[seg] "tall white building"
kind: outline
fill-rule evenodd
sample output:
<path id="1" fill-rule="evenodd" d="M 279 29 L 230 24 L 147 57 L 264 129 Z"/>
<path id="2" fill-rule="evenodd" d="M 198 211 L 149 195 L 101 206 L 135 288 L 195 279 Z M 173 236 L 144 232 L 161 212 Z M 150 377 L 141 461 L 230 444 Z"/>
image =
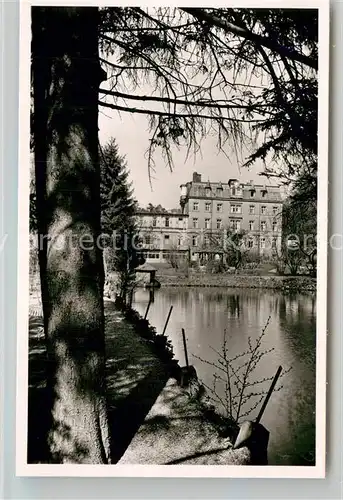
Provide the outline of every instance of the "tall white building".
<path id="1" fill-rule="evenodd" d="M 279 187 L 252 183 L 243 183 L 236 179 L 230 179 L 226 182 L 220 181 L 202 181 L 201 174 L 194 172 L 192 180 L 180 186 L 181 190 L 180 203 L 181 208 L 168 211 L 162 209 L 158 211 L 141 210 L 137 213 L 137 217 L 143 242 L 143 250 L 148 261 L 165 261 L 169 259 L 171 254 L 177 253 L 181 256 L 195 260 L 223 255 L 223 245 L 225 245 L 227 234 L 238 232 L 244 235 L 244 244 L 247 249 L 258 256 L 267 258 L 273 256 L 281 248 L 282 226 L 282 199 Z"/>

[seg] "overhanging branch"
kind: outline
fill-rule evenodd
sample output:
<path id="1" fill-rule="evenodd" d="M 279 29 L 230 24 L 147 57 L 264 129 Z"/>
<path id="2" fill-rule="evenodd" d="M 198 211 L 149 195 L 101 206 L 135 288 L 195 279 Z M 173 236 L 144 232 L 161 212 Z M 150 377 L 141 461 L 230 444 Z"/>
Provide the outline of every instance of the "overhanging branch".
<path id="1" fill-rule="evenodd" d="M 173 113 L 162 111 L 148 109 L 144 109 L 117 105 L 98 100 L 98 105 L 119 111 L 148 115 L 153 116 L 158 116 L 174 118 L 195 119 L 203 119 L 221 122 L 227 121 L 247 123 L 257 123 L 263 121 L 259 119 L 251 120 L 239 119 L 235 117 L 232 118 L 220 115 L 207 115 L 191 113 Z"/>
<path id="2" fill-rule="evenodd" d="M 244 110 L 248 109 L 250 110 L 255 109 L 253 110 L 263 109 L 263 113 L 266 111 L 262 108 L 271 107 L 271 104 L 258 104 L 254 105 L 240 104 L 219 104 L 224 100 L 216 101 L 214 100 L 209 102 L 204 100 L 190 101 L 177 98 L 175 99 L 170 99 L 165 97 L 155 96 L 137 95 L 122 93 L 121 92 L 104 89 L 99 89 L 99 92 L 102 94 L 120 98 L 138 101 L 147 102 L 158 102 L 165 103 L 173 105 L 182 105 L 191 107 L 194 106 L 203 108 L 226 109 L 240 109 Z"/>
<path id="3" fill-rule="evenodd" d="M 247 39 L 288 58 L 306 65 L 316 70 L 318 69 L 318 63 L 317 59 L 307 56 L 296 51 L 283 46 L 267 38 L 240 27 L 225 20 L 221 19 L 214 15 L 210 14 L 199 8 L 180 8 L 185 12 L 191 15 L 201 21 L 204 21 L 211 25 L 215 26 L 240 37 Z"/>

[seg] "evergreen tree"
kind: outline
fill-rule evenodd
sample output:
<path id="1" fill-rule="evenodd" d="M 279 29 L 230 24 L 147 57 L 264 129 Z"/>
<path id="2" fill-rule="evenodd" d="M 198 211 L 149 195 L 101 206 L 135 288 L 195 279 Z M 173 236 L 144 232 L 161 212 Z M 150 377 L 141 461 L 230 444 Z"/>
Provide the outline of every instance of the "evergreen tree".
<path id="1" fill-rule="evenodd" d="M 115 140 L 111 139 L 104 148 L 100 148 L 101 184 L 101 219 L 102 231 L 106 238 L 105 258 L 108 269 L 116 272 L 119 279 L 120 296 L 124 299 L 134 286 L 135 282 L 135 274 L 134 270 L 142 261 L 139 251 L 139 237 L 135 217 L 135 213 L 137 209 L 137 203 L 133 196 L 132 186 L 128 179 L 128 173 L 125 158 L 119 154 L 118 147 Z"/>
<path id="2" fill-rule="evenodd" d="M 282 212 L 283 242 L 281 250 L 282 252 L 281 258 L 288 267 L 291 274 L 298 274 L 301 269 L 305 267 L 308 274 L 315 277 L 317 265 L 317 204 L 310 199 L 306 203 L 300 202 L 298 196 L 301 200 L 302 193 L 297 191 L 284 204 Z M 305 272 L 302 269 L 301 273 Z"/>

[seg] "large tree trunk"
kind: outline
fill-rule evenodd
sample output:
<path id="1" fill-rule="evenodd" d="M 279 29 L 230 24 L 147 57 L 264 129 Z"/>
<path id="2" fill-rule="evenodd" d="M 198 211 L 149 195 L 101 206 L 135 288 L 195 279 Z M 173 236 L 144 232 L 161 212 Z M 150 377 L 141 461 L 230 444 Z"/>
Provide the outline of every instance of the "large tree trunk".
<path id="1" fill-rule="evenodd" d="M 43 307 L 49 366 L 49 382 L 52 393 L 52 424 L 49 438 L 52 461 L 61 463 L 110 463 L 109 436 L 105 395 L 105 360 L 103 286 L 104 279 L 102 255 L 95 241 L 100 232 L 100 172 L 98 154 L 98 88 L 102 77 L 98 54 L 98 8 L 48 8 L 34 7 L 32 14 L 32 71 L 34 95 L 33 133 L 35 154 L 38 232 L 47 237 L 40 247 L 40 267 Z"/>

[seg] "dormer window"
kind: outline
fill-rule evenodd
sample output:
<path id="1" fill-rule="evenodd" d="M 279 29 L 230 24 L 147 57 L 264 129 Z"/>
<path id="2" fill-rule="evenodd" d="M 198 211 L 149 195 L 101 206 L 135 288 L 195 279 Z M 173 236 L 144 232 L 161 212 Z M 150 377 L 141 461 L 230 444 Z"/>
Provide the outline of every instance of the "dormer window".
<path id="1" fill-rule="evenodd" d="M 255 195 L 255 190 L 253 187 L 250 191 L 250 196 L 252 199 Z"/>
<path id="2" fill-rule="evenodd" d="M 223 188 L 221 184 L 219 184 L 216 189 L 216 195 L 220 197 L 223 195 Z"/>
<path id="3" fill-rule="evenodd" d="M 211 194 L 211 187 L 209 183 L 205 186 L 205 194 L 206 196 L 210 196 Z"/>
<path id="4" fill-rule="evenodd" d="M 238 183 L 237 179 L 230 179 L 229 182 L 231 196 L 236 196 L 237 192 L 237 187 Z"/>

